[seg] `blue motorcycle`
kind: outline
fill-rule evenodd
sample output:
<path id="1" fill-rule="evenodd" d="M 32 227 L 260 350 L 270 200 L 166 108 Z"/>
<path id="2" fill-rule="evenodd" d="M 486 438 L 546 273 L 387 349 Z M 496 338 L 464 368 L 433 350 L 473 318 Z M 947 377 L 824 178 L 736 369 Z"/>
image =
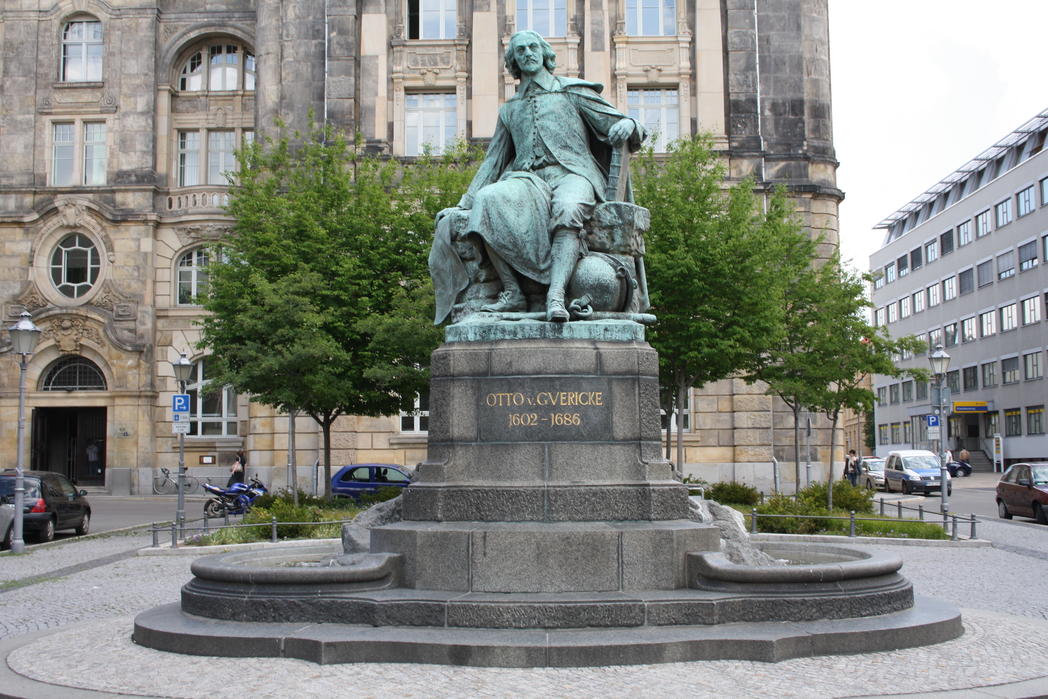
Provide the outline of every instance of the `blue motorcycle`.
<path id="1" fill-rule="evenodd" d="M 256 475 L 248 483 L 238 482 L 225 489 L 207 482 L 202 487 L 211 497 L 204 505 L 204 516 L 210 518 L 217 518 L 229 515 L 243 515 L 258 497 L 269 492 Z"/>

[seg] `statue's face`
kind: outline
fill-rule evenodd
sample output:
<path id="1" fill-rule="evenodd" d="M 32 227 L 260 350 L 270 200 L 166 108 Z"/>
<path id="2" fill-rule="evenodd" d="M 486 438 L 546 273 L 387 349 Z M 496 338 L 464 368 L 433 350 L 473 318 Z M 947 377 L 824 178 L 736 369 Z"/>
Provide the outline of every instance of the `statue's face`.
<path id="1" fill-rule="evenodd" d="M 531 77 L 543 69 L 543 50 L 536 38 L 524 35 L 514 38 L 511 47 L 514 59 L 522 74 Z"/>

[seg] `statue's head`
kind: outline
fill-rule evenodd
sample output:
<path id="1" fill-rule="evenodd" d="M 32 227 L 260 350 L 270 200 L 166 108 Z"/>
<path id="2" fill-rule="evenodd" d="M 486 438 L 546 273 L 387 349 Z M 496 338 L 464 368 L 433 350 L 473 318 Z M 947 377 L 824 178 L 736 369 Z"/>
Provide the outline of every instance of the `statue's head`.
<path id="1" fill-rule="evenodd" d="M 527 42 L 536 41 L 541 48 L 543 57 L 543 65 L 551 74 L 556 66 L 556 56 L 554 50 L 544 38 L 536 32 L 529 30 L 524 30 L 515 33 L 512 37 L 505 53 L 505 65 L 515 79 L 520 79 L 522 73 L 516 61 L 515 54 L 515 48 L 521 42 Z"/>

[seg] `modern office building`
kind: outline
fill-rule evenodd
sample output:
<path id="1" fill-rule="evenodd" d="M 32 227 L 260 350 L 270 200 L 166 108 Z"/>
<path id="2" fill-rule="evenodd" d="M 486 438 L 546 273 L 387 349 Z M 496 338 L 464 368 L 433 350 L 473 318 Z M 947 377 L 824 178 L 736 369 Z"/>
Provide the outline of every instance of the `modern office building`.
<path id="1" fill-rule="evenodd" d="M 194 302 L 207 288 L 207 245 L 228 231 L 226 172 L 234 167 L 234 150 L 281 120 L 294 129 L 306 126 L 310 114 L 363 137 L 372 150 L 393 157 L 413 158 L 426 143 L 438 150 L 457 137 L 482 143 L 493 134 L 498 108 L 516 89 L 502 55 L 514 30 L 532 28 L 546 36 L 558 54 L 557 74 L 603 83 L 605 96 L 656 132 L 656 144 L 699 131 L 710 132 L 736 178 L 753 175 L 761 187 L 785 184 L 807 226 L 836 244 L 838 192 L 830 115 L 827 0 L 740 2 L 733 0 L 457 0 L 6 0 L 0 4 L 0 302 L 5 326 L 27 309 L 44 334 L 28 368 L 29 466 L 66 472 L 84 484 L 103 484 L 115 491 L 148 492 L 156 469 L 177 463 L 170 408 L 176 387 L 170 362 L 186 351 L 195 364 L 186 460 L 193 475 L 221 477 L 235 449 L 247 450 L 249 468 L 278 486 L 284 482 L 288 419 L 233 392 L 201 392 L 208 379 L 208 357 L 196 348 L 201 307 Z M 758 388 L 727 380 L 693 395 L 686 462 L 722 475 L 770 479 L 769 459 L 788 443 L 788 414 Z M 335 463 L 374 461 L 413 465 L 425 456 L 425 397 L 420 413 L 377 419 L 346 416 L 335 427 Z M 0 348 L 0 462 L 13 465 L 19 372 L 4 332 Z M 319 444 L 317 427 L 303 417 L 297 421 L 298 463 L 312 463 Z M 828 436 L 816 434 L 815 446 L 829 444 Z"/>
<path id="2" fill-rule="evenodd" d="M 946 380 L 949 390 L 947 443 L 955 453 L 962 448 L 994 458 L 994 435 L 1000 435 L 1004 463 L 1048 457 L 1044 410 L 1048 397 L 1045 374 L 1048 328 L 1045 321 L 1048 286 L 1048 153 L 1044 149 L 1048 126 L 1047 110 L 1016 129 L 879 224 L 885 231 L 885 243 L 869 260 L 876 277 L 873 293 L 876 324 L 887 327 L 892 336 L 916 335 L 932 348 L 941 343 L 951 358 Z M 894 448 L 930 448 L 926 418 L 934 409 L 929 383 L 875 376 L 877 451 L 880 456 Z M 929 369 L 927 353 L 901 358 L 900 366 Z"/>

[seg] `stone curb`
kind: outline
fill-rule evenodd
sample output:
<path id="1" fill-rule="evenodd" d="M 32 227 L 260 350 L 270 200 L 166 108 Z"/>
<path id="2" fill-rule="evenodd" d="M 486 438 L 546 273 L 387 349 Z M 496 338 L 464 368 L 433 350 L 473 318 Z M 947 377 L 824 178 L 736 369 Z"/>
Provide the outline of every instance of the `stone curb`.
<path id="1" fill-rule="evenodd" d="M 906 546 L 951 547 L 964 548 L 984 548 L 993 546 L 992 541 L 981 539 L 936 540 L 878 537 L 851 537 L 831 535 L 810 535 L 760 533 L 749 535 L 752 542 L 792 542 L 871 545 Z"/>
<path id="2" fill-rule="evenodd" d="M 304 539 L 282 540 L 275 543 L 270 541 L 254 542 L 239 544 L 216 545 L 210 546 L 193 546 L 181 545 L 177 548 L 163 547 L 146 547 L 138 551 L 138 556 L 200 556 L 238 551 L 244 551 L 278 547 L 303 547 L 321 544 L 340 545 L 342 540 L 338 538 L 320 538 L 318 539 Z"/>

